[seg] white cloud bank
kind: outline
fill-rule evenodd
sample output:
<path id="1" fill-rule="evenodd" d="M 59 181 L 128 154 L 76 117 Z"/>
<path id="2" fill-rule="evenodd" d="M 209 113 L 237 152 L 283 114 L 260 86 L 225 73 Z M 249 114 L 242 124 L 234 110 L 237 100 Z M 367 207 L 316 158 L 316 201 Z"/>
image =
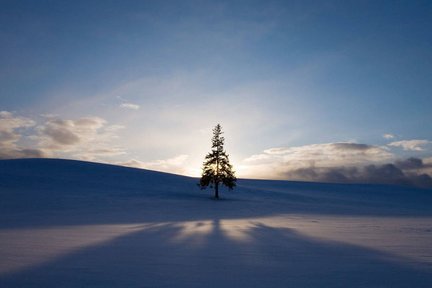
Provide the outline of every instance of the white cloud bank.
<path id="1" fill-rule="evenodd" d="M 287 168 L 294 169 L 309 167 L 330 167 L 351 166 L 375 163 L 380 163 L 392 159 L 393 155 L 386 149 L 381 147 L 364 144 L 350 143 L 335 143 L 315 144 L 296 147 L 285 147 L 268 149 L 259 154 L 246 158 L 244 162 L 252 166 L 274 165 L 272 172 L 283 173 L 280 169 L 283 163 L 283 171 Z"/>
<path id="2" fill-rule="evenodd" d="M 351 183 L 375 183 L 402 184 L 432 187 L 432 178 L 427 173 L 431 168 L 429 163 L 424 163 L 422 159 L 412 158 L 402 161 L 397 161 L 395 155 L 389 152 L 388 148 L 364 144 L 350 143 L 326 143 L 292 147 L 273 148 L 265 150 L 260 154 L 254 155 L 244 160 L 241 170 L 245 177 L 292 180 Z"/>
<path id="3" fill-rule="evenodd" d="M 113 140 L 117 138 L 116 132 L 124 127 L 113 125 L 107 125 L 107 121 L 99 117 L 90 116 L 92 117 L 85 117 L 74 120 L 63 119 L 56 117 L 50 117 L 42 124 L 36 127 L 37 135 L 33 137 L 37 142 L 39 147 L 55 156 L 70 155 L 75 158 L 82 160 L 96 160 L 100 157 L 109 157 L 124 154 L 123 148 L 113 146 Z"/>
<path id="4" fill-rule="evenodd" d="M 35 121 L 28 118 L 16 116 L 9 112 L 3 111 L 0 114 L 0 158 L 4 159 L 11 158 L 20 158 L 61 157 L 78 159 L 83 160 L 95 160 L 99 157 L 105 157 L 123 154 L 125 153 L 122 148 L 112 146 L 112 140 L 117 137 L 116 131 L 122 128 L 122 126 L 108 125 L 104 119 L 97 117 L 85 117 L 74 120 L 64 119 L 51 115 L 45 115 L 42 122 L 38 124 Z"/>
<path id="5" fill-rule="evenodd" d="M 20 117 L 13 115 L 13 113 L 5 111 L 0 111 L 0 159 L 11 158 L 31 158 L 35 157 L 37 158 L 46 156 L 46 153 L 42 149 L 29 148 L 21 147 L 18 143 L 22 138 L 21 130 L 27 129 L 36 125 L 36 123 L 32 120 L 24 117 Z"/>

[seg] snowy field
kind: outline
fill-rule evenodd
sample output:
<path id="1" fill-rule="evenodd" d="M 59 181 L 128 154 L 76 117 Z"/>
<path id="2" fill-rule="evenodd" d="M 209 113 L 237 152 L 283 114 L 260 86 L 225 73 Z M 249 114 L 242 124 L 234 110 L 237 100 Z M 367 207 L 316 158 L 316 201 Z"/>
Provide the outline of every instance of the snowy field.
<path id="1" fill-rule="evenodd" d="M 212 191 L 200 191 L 196 185 L 197 179 L 150 171 L 77 161 L 32 159 L 28 160 L 0 160 L 0 287 L 346 287 L 432 287 L 432 191 L 392 186 L 366 185 L 345 185 L 274 181 L 240 180 L 235 192 L 221 191 L 223 200 L 211 200 Z"/>

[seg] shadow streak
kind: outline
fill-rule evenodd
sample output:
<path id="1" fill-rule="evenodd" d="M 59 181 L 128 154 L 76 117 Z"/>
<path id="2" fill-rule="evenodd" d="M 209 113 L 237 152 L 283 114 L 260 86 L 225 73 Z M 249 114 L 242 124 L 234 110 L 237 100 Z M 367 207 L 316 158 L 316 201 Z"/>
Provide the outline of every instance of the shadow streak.
<path id="1" fill-rule="evenodd" d="M 324 241 L 302 235 L 291 229 L 270 227 L 258 222 L 251 223 L 248 230 L 242 231 L 249 237 L 243 241 L 238 241 L 228 236 L 225 229 L 237 227 L 225 227 L 221 218 L 215 218 L 209 223 L 199 222 L 195 226 L 198 230 L 207 225 L 211 225 L 206 233 L 185 233 L 185 228 L 177 224 L 170 223 L 152 227 L 120 237 L 105 243 L 85 248 L 48 263 L 0 277 L 0 287 L 393 287 L 432 287 L 432 271 L 429 267 L 417 266 L 402 259 L 377 251 L 329 241 Z"/>

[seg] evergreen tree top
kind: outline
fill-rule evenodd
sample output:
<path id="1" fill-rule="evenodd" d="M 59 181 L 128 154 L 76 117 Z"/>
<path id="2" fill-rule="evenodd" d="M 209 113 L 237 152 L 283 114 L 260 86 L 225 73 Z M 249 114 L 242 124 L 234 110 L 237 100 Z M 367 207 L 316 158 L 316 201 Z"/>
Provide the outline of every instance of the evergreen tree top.
<path id="1" fill-rule="evenodd" d="M 219 148 L 216 150 L 222 150 L 224 144 L 225 138 L 221 136 L 223 134 L 222 129 L 220 124 L 217 124 L 213 130 L 212 144 L 212 148 Z"/>

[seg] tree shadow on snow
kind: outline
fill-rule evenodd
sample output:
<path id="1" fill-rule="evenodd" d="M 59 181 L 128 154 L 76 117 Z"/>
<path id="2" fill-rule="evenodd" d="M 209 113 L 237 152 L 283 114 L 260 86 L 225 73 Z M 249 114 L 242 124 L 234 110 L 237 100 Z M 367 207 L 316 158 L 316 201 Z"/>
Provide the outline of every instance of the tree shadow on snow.
<path id="1" fill-rule="evenodd" d="M 259 222 L 249 222 L 245 225 L 228 224 L 219 218 L 208 221 L 199 221 L 185 225 L 170 223 L 151 226 L 100 244 L 83 248 L 51 261 L 10 274 L 0 276 L 0 287 L 393 287 L 432 287 L 432 271 L 430 267 L 416 266 L 408 261 L 382 252 L 336 242 L 325 241 L 300 234 L 293 229 L 269 227 Z"/>

